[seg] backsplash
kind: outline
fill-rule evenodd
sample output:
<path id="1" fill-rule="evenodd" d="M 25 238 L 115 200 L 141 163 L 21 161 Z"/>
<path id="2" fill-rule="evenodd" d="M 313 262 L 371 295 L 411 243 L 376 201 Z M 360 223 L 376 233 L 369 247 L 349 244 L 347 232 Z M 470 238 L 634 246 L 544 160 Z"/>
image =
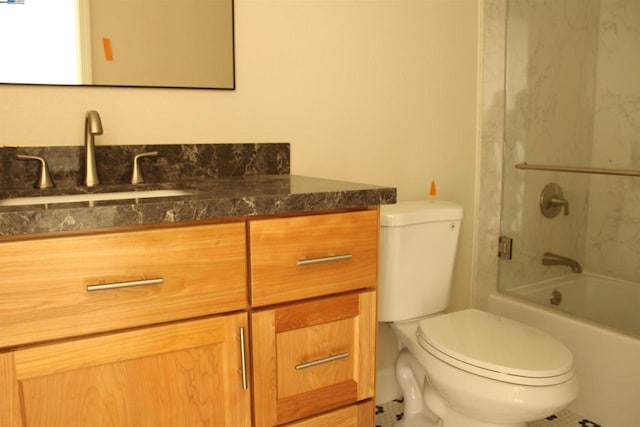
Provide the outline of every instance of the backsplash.
<path id="1" fill-rule="evenodd" d="M 158 150 L 158 157 L 148 157 L 138 160 L 146 183 L 172 182 L 180 180 L 267 175 L 285 175 L 290 173 L 290 143 L 257 143 L 255 144 L 206 144 L 160 145 L 96 146 L 96 161 L 101 184 L 115 184 L 128 183 L 131 178 L 134 155 Z M 82 185 L 84 169 L 84 146 L 63 146 L 59 147 L 0 147 L 0 190 L 32 189 L 38 177 L 39 163 L 34 161 L 24 161 L 15 159 L 17 154 L 33 155 L 42 157 L 47 161 L 53 180 L 58 188 L 68 188 Z"/>

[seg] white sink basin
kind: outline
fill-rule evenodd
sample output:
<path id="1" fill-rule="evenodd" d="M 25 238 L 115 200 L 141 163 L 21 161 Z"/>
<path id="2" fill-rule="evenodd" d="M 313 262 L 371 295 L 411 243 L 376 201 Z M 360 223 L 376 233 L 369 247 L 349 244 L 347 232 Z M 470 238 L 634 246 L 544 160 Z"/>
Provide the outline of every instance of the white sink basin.
<path id="1" fill-rule="evenodd" d="M 4 199 L 0 200 L 0 206 L 18 206 L 44 204 L 69 203 L 78 202 L 105 201 L 131 199 L 141 199 L 186 196 L 191 195 L 191 192 L 183 190 L 148 190 L 144 191 L 133 191 L 121 192 L 99 193 L 45 196 L 23 197 Z"/>

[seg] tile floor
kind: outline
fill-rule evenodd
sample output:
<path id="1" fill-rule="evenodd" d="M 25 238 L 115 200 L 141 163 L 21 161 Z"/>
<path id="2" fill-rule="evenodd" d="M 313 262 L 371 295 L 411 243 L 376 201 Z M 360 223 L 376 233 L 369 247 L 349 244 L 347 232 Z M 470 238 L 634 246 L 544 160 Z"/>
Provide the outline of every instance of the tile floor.
<path id="1" fill-rule="evenodd" d="M 575 414 L 568 410 L 564 410 L 556 415 L 551 416 L 546 419 L 529 423 L 528 427 L 603 427 L 601 425 Z M 402 419 L 403 409 L 402 401 L 395 400 L 376 407 L 376 427 L 392 427 L 396 421 Z"/>

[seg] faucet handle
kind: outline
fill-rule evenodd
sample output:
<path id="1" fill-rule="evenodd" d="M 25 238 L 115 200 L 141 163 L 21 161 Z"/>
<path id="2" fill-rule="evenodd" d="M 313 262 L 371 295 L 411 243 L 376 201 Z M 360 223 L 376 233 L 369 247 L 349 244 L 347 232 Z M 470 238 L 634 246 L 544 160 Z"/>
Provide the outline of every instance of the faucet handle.
<path id="1" fill-rule="evenodd" d="M 35 160 L 40 162 L 41 166 L 39 172 L 39 176 L 37 181 L 35 184 L 35 188 L 43 189 L 56 187 L 50 175 L 48 166 L 46 161 L 43 157 L 37 156 L 17 154 L 17 160 Z"/>
<path id="2" fill-rule="evenodd" d="M 569 201 L 564 198 L 562 189 L 557 183 L 549 183 L 544 188 L 539 197 L 539 203 L 540 211 L 546 218 L 553 218 L 559 214 L 560 210 L 564 209 L 564 214 L 565 216 L 569 215 Z"/>
<path id="3" fill-rule="evenodd" d="M 565 216 L 569 215 L 569 202 L 565 199 L 557 197 L 552 197 L 549 202 L 548 201 L 550 207 L 561 206 L 564 208 L 564 214 Z"/>
<path id="4" fill-rule="evenodd" d="M 141 171 L 139 165 L 139 159 L 146 157 L 154 157 L 158 156 L 158 151 L 153 151 L 151 152 L 141 153 L 134 156 L 133 161 L 133 168 L 131 180 L 131 184 L 136 184 L 143 183 L 144 179 Z"/>

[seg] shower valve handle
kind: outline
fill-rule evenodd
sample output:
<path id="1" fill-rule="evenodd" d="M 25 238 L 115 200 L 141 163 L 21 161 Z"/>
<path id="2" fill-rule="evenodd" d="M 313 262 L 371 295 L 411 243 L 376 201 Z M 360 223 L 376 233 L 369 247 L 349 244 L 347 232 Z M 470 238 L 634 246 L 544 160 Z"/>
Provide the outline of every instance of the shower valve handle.
<path id="1" fill-rule="evenodd" d="M 569 215 L 569 202 L 565 199 L 557 197 L 552 197 L 548 204 L 551 206 L 562 206 L 564 209 L 564 214 L 565 216 Z"/>
<path id="2" fill-rule="evenodd" d="M 548 218 L 552 218 L 556 216 L 563 210 L 565 216 L 569 215 L 569 203 L 567 199 L 565 199 L 562 189 L 557 183 L 549 183 L 544 188 L 539 197 L 539 208 L 542 215 Z"/>

